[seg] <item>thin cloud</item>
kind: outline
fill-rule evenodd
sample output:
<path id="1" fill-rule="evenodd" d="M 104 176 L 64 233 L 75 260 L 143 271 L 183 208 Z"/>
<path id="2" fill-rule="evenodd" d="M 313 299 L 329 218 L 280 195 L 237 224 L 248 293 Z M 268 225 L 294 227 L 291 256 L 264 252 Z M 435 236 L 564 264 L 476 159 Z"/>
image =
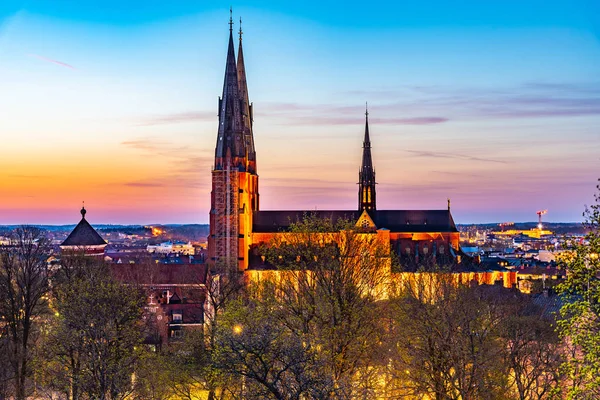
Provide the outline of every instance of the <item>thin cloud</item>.
<path id="1" fill-rule="evenodd" d="M 516 119 L 523 118 L 546 118 L 600 115 L 600 84 L 596 83 L 580 84 L 567 84 L 530 83 L 505 91 L 478 89 L 473 90 L 459 91 L 448 96 L 442 96 L 437 99 L 425 99 L 422 104 L 429 103 L 434 107 L 449 107 L 468 116 L 479 118 L 486 118 L 491 117 Z"/>
<path id="2" fill-rule="evenodd" d="M 163 141 L 159 141 L 153 138 L 147 137 L 148 138 L 143 138 L 132 140 L 125 141 L 121 142 L 121 145 L 135 149 L 153 152 L 157 152 L 162 150 L 170 146 L 169 142 Z"/>
<path id="3" fill-rule="evenodd" d="M 207 188 L 209 183 L 209 182 L 201 180 L 196 170 L 196 175 L 194 175 L 182 172 L 176 172 L 171 174 L 167 174 L 148 181 L 135 181 L 120 183 L 116 184 L 125 187 L 141 189 L 165 189 L 182 188 L 186 189 Z M 115 185 L 114 183 L 110 183 L 111 187 Z"/>
<path id="4" fill-rule="evenodd" d="M 202 112 L 186 112 L 163 115 L 161 116 L 149 117 L 135 124 L 135 126 L 149 126 L 171 124 L 183 123 L 187 122 L 206 121 L 211 121 L 216 120 L 217 114 L 214 112 L 200 111 Z"/>
<path id="5" fill-rule="evenodd" d="M 537 82 L 529 82 L 510 88 L 468 87 L 456 88 L 444 86 L 430 86 L 416 87 L 400 86 L 390 91 L 386 97 L 390 101 L 380 103 L 375 106 L 373 116 L 383 116 L 382 120 L 388 118 L 387 122 L 394 123 L 394 119 L 389 117 L 401 110 L 403 114 L 424 114 L 435 115 L 443 112 L 447 120 L 500 118 L 507 119 L 573 117 L 600 115 L 600 82 L 559 83 Z M 349 91 L 347 95 L 381 99 L 379 90 L 371 91 Z M 316 115 L 332 115 L 339 117 L 342 110 L 325 107 L 320 113 L 316 108 Z M 350 115 L 356 115 L 358 107 L 354 107 Z M 409 117 L 406 122 L 412 122 Z M 427 118 L 422 121 L 427 123 Z"/>
<path id="6" fill-rule="evenodd" d="M 263 107 L 264 112 L 259 112 L 257 115 L 264 118 L 277 119 L 280 124 L 299 126 L 355 125 L 364 123 L 364 109 L 362 105 L 343 106 L 319 105 L 312 105 L 296 103 L 268 103 Z M 450 118 L 438 116 L 418 116 L 401 118 L 389 116 L 391 114 L 396 114 L 401 107 L 400 105 L 385 104 L 373 107 L 376 111 L 370 116 L 370 122 L 377 125 L 427 125 L 448 122 Z"/>
<path id="7" fill-rule="evenodd" d="M 179 144 L 167 141 L 157 139 L 153 137 L 142 137 L 137 139 L 129 140 L 121 142 L 121 145 L 132 149 L 149 153 L 155 156 L 159 156 L 178 160 L 189 157 L 195 156 L 199 153 L 204 153 L 208 154 L 210 153 L 189 145 Z"/>
<path id="8" fill-rule="evenodd" d="M 123 186 L 139 188 L 151 188 L 164 187 L 164 183 L 152 182 L 127 182 L 123 184 Z"/>
<path id="9" fill-rule="evenodd" d="M 449 121 L 449 118 L 441 117 L 416 117 L 414 118 L 400 118 L 396 119 L 392 118 L 380 120 L 376 119 L 373 121 L 376 123 L 390 124 L 411 125 L 426 125 L 443 123 Z"/>
<path id="10" fill-rule="evenodd" d="M 207 160 L 212 161 L 212 152 L 205 148 L 199 148 L 193 145 L 183 144 L 179 144 L 151 137 L 143 137 L 125 141 L 119 143 L 123 146 L 128 147 L 134 150 L 144 151 L 153 155 L 174 159 L 180 165 L 183 159 L 185 165 L 193 164 L 198 165 L 202 162 Z"/>
<path id="11" fill-rule="evenodd" d="M 403 150 L 407 152 L 419 157 L 440 158 L 454 159 L 458 159 L 472 161 L 477 161 L 497 163 L 507 164 L 506 161 L 487 158 L 478 157 L 466 155 L 462 155 L 454 153 L 448 153 L 428 151 L 410 150 Z"/>
<path id="12" fill-rule="evenodd" d="M 7 176 L 10 178 L 17 179 L 48 179 L 52 177 L 48 175 L 32 175 L 16 174 L 12 174 Z"/>
<path id="13" fill-rule="evenodd" d="M 315 107 L 310 105 L 305 104 L 282 102 L 278 103 L 264 103 L 262 109 L 257 110 L 257 115 L 263 115 L 267 116 L 273 113 L 278 113 L 301 112 L 309 112 L 313 111 Z"/>
<path id="14" fill-rule="evenodd" d="M 560 83 L 538 82 L 529 82 L 522 85 L 523 89 L 542 92 L 556 92 L 573 95 L 574 94 L 598 94 L 600 91 L 600 84 L 596 83 Z"/>
<path id="15" fill-rule="evenodd" d="M 293 180 L 293 184 L 290 184 L 290 179 L 282 178 L 266 178 L 260 183 L 268 186 L 279 187 L 299 187 L 307 189 L 308 188 L 318 188 L 322 187 L 326 188 L 331 189 L 335 187 L 345 186 L 347 183 L 340 181 L 334 181 L 317 179 L 303 178 L 297 178 Z"/>
<path id="16" fill-rule="evenodd" d="M 462 177 L 477 178 L 484 178 L 484 176 L 482 175 L 468 173 L 464 172 L 460 172 L 444 171 L 432 170 L 431 173 L 439 174 L 442 175 L 446 175 Z"/>
<path id="17" fill-rule="evenodd" d="M 342 125 L 360 125 L 364 124 L 364 118 L 347 116 L 349 117 L 339 116 L 318 116 L 306 117 L 287 116 L 280 119 L 279 124 L 283 125 L 302 126 L 319 126 Z M 444 117 L 414 117 L 412 118 L 370 118 L 370 123 L 374 125 L 428 125 L 444 123 L 449 121 L 449 119 Z"/>
<path id="18" fill-rule="evenodd" d="M 206 188 L 207 182 L 203 181 L 199 171 L 210 171 L 210 167 L 213 161 L 213 157 L 211 152 L 188 145 L 180 144 L 158 139 L 153 137 L 143 137 L 121 142 L 121 145 L 135 150 L 150 154 L 154 157 L 161 157 L 168 163 L 169 167 L 165 168 L 163 172 L 158 174 L 151 179 L 118 183 L 120 186 L 144 189 L 189 188 Z"/>
<path id="19" fill-rule="evenodd" d="M 353 201 L 355 192 L 351 186 L 335 189 L 323 187 L 308 187 L 291 185 L 287 186 L 271 186 L 266 184 L 261 187 L 261 192 L 265 193 L 264 200 L 264 208 L 261 206 L 262 209 L 281 209 L 281 204 L 285 204 L 285 209 L 295 209 L 306 210 L 315 209 L 315 201 L 320 204 L 319 209 L 344 209 L 343 204 L 344 200 Z M 333 206 L 325 207 L 326 203 L 332 203 Z M 260 198 L 262 203 L 263 197 Z"/>
<path id="20" fill-rule="evenodd" d="M 28 54 L 28 56 L 36 58 L 40 60 L 55 64 L 60 66 L 74 70 L 76 70 L 77 69 L 73 66 L 69 64 L 59 61 L 50 58 L 35 54 Z"/>
<path id="21" fill-rule="evenodd" d="M 270 164 L 268 170 L 268 171 L 272 172 L 291 171 L 314 171 L 321 172 L 323 168 L 321 165 L 307 164 L 309 165 L 300 165 L 278 164 Z M 340 169 L 355 168 L 354 163 L 348 162 L 344 163 L 340 163 L 328 162 L 327 166 L 329 170 Z M 317 139 L 316 135 L 313 139 Z"/>

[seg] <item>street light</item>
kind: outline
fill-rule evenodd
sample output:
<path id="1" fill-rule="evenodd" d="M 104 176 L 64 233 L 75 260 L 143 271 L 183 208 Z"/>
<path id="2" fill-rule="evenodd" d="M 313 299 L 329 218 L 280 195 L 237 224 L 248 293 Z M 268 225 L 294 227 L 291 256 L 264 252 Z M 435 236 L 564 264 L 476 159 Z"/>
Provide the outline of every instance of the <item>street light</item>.
<path id="1" fill-rule="evenodd" d="M 238 324 L 237 324 L 233 326 L 233 333 L 237 335 L 239 335 L 243 332 L 243 328 L 242 325 Z"/>

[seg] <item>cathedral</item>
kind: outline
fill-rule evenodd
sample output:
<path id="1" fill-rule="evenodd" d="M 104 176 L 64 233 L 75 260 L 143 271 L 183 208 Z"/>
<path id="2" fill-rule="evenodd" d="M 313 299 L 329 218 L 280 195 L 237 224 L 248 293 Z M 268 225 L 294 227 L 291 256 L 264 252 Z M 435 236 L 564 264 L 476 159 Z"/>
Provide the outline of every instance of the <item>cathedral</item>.
<path id="1" fill-rule="evenodd" d="M 111 262 L 111 272 L 117 280 L 142 286 L 147 289 L 148 300 L 145 317 L 156 322 L 156 331 L 146 339 L 146 343 L 157 346 L 178 340 L 186 329 L 193 329 L 204 324 L 205 312 L 213 312 L 206 293 L 206 285 L 212 275 L 218 275 L 224 268 L 241 272 L 248 283 L 282 278 L 286 276 L 269 264 L 261 251 L 275 240 L 285 239 L 292 224 L 311 216 L 336 222 L 341 221 L 353 223 L 367 245 L 374 244 L 384 251 L 377 256 L 381 262 L 375 265 L 386 278 L 385 284 L 403 284 L 416 278 L 423 267 L 439 265 L 449 267 L 454 281 L 466 284 L 499 284 L 512 288 L 517 282 L 517 272 L 504 270 L 485 271 L 461 252 L 459 245 L 459 234 L 450 211 L 450 202 L 445 210 L 379 210 L 376 201 L 376 176 L 372 157 L 368 115 L 365 111 L 363 151 L 358 177 L 357 207 L 353 210 L 286 211 L 286 210 L 260 210 L 257 159 L 253 134 L 253 106 L 249 100 L 240 28 L 237 58 L 234 50 L 233 23 L 230 18 L 229 39 L 222 96 L 219 100 L 219 120 L 212 178 L 210 225 L 206 263 L 183 262 L 177 265 L 155 261 L 145 265 L 143 255 L 139 264 L 134 261 L 123 263 L 105 253 L 107 243 L 86 220 L 86 208 L 81 208 L 81 220 L 60 247 L 63 255 L 82 254 Z M 397 259 L 400 267 L 394 271 L 392 258 Z M 431 280 L 439 274 L 427 274 Z M 385 297 L 386 289 L 380 292 Z"/>
<path id="2" fill-rule="evenodd" d="M 292 223 L 301 221 L 307 214 L 336 221 L 340 219 L 350 220 L 363 230 L 386 238 L 390 249 L 408 269 L 416 269 L 419 265 L 438 264 L 460 264 L 462 255 L 459 246 L 459 234 L 451 214 L 449 200 L 447 209 L 433 210 L 381 210 L 377 208 L 375 171 L 371 154 L 371 143 L 369 131 L 368 110 L 365 114 L 365 119 L 362 161 L 358 178 L 357 208 L 353 210 L 286 211 L 282 210 L 261 210 L 259 198 L 259 180 L 253 128 L 253 105 L 249 100 L 248 89 L 242 44 L 242 32 L 240 27 L 237 57 L 234 46 L 233 23 L 230 18 L 229 38 L 222 95 L 219 100 L 217 137 L 214 166 L 212 172 L 212 184 L 210 218 L 210 232 L 208 240 L 208 262 L 212 267 L 227 266 L 236 267 L 240 271 L 267 269 L 259 252 L 260 245 L 269 242 L 273 237 L 286 231 Z"/>

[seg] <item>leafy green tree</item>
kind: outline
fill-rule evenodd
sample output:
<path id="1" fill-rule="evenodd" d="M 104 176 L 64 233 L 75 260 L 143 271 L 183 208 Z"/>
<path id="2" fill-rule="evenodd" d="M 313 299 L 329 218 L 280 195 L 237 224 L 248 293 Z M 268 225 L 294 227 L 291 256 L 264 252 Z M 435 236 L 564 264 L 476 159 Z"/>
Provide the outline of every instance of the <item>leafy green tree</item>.
<path id="1" fill-rule="evenodd" d="M 189 396 L 181 396 L 182 393 L 189 393 L 184 386 L 187 382 L 183 381 L 180 375 L 183 374 L 181 357 L 176 357 L 168 351 L 155 352 L 151 351 L 145 351 L 140 356 L 136 363 L 133 393 L 127 398 L 139 400 L 158 400 L 174 398 L 192 398 Z"/>
<path id="2" fill-rule="evenodd" d="M 64 392 L 69 399 L 100 399 L 113 400 L 123 398 L 132 391 L 132 377 L 140 359 L 142 350 L 140 346 L 144 336 L 144 327 L 142 316 L 144 297 L 142 291 L 114 280 L 111 276 L 107 265 L 101 261 L 86 257 L 72 255 L 63 258 L 61 267 L 53 278 L 52 305 L 54 313 L 44 344 L 45 352 L 45 381 L 57 390 Z"/>
<path id="3" fill-rule="evenodd" d="M 42 231 L 32 227 L 19 227 L 13 233 L 10 245 L 0 248 L 0 343 L 0 350 L 4 351 L 3 357 L 9 361 L 1 366 L 6 371 L 2 374 L 4 379 L 9 379 L 12 384 L 15 399 L 24 400 L 33 386 L 29 382 L 33 369 L 32 360 L 34 354 L 33 350 L 39 331 L 38 323 L 47 310 L 48 275 L 47 262 L 49 255 L 49 244 Z"/>
<path id="4" fill-rule="evenodd" d="M 392 377 L 400 383 L 393 384 L 397 398 L 412 396 L 439 399 L 504 399 L 507 388 L 506 378 L 508 371 L 502 359 L 504 345 L 499 339 L 499 330 L 506 313 L 504 288 L 477 286 L 471 287 L 455 284 L 448 275 L 431 275 L 418 275 L 407 285 L 403 297 L 393 299 L 394 311 L 390 342 L 390 360 Z"/>
<path id="5" fill-rule="evenodd" d="M 588 232 L 583 243 L 571 243 L 571 251 L 562 261 L 562 265 L 567 271 L 567 278 L 559 287 L 563 297 L 564 304 L 560 311 L 560 319 L 558 323 L 558 329 L 568 351 L 568 357 L 563 366 L 568 379 L 567 396 L 572 399 L 595 399 L 600 398 L 600 282 L 598 278 L 600 271 L 600 185 L 597 185 L 598 192 L 595 196 L 596 203 L 585 209 L 584 216 L 586 221 L 584 224 Z"/>

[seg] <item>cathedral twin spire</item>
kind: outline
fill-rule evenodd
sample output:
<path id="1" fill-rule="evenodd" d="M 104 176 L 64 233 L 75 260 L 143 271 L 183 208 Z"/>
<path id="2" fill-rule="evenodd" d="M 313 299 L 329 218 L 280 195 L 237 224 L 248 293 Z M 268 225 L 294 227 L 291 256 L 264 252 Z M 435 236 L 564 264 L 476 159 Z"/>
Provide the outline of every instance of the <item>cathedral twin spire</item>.
<path id="1" fill-rule="evenodd" d="M 239 41 L 237 60 L 235 54 L 233 34 L 233 19 L 230 15 L 230 31 L 222 96 L 219 100 L 219 122 L 217 142 L 215 153 L 215 170 L 220 170 L 228 167 L 256 174 L 256 155 L 253 134 L 253 112 L 252 105 L 249 101 L 242 43 L 242 31 L 240 18 Z M 364 136 L 362 162 L 359 174 L 359 198 L 358 207 L 360 211 L 376 209 L 375 173 L 372 161 L 368 119 L 368 109 L 365 113 L 365 132 Z"/>
<path id="2" fill-rule="evenodd" d="M 229 19 L 230 31 L 222 96 L 219 100 L 219 121 L 218 134 L 215 155 L 215 169 L 223 169 L 228 165 L 241 171 L 246 171 L 256 173 L 256 159 L 252 129 L 252 106 L 249 101 L 242 47 L 242 41 L 241 18 L 240 23 L 238 56 L 236 61 L 233 36 L 233 17 Z"/>
<path id="3" fill-rule="evenodd" d="M 250 172 L 256 172 L 256 157 L 252 127 L 253 123 L 253 106 L 249 101 L 249 100 L 245 68 L 242 43 L 242 34 L 243 34 L 241 26 L 242 21 L 240 17 L 239 42 L 237 64 L 237 71 L 239 91 L 242 101 L 242 114 L 244 130 L 244 142 L 247 152 L 246 156 L 249 162 L 249 166 Z"/>
<path id="4" fill-rule="evenodd" d="M 363 151 L 361 168 L 359 171 L 359 203 L 358 201 L 359 211 L 368 210 L 376 210 L 376 192 L 375 187 L 376 183 L 375 178 L 375 171 L 373 167 L 371 151 L 371 146 L 369 133 L 368 116 L 368 108 L 365 111 L 365 131 L 363 145 Z"/>

